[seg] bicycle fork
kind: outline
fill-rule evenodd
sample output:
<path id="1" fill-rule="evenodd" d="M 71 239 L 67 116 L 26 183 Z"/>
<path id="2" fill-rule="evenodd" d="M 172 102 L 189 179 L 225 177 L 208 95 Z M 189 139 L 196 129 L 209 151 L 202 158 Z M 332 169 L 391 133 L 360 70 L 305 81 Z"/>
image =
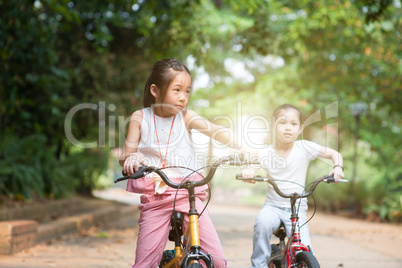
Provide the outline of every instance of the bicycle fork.
<path id="1" fill-rule="evenodd" d="M 292 226 L 292 235 L 291 239 L 288 240 L 288 247 L 287 245 L 288 251 L 286 257 L 288 265 L 288 267 L 293 267 L 293 264 L 296 263 L 296 256 L 298 253 L 303 251 L 310 252 L 310 248 L 301 243 L 300 229 L 299 222 L 299 218 L 296 212 L 296 208 L 295 204 L 297 199 L 297 195 L 295 193 L 294 195 L 291 199 L 291 206 L 292 212 L 291 216 Z"/>
<path id="2" fill-rule="evenodd" d="M 199 215 L 196 209 L 195 204 L 195 197 L 194 188 L 190 187 L 186 189 L 188 189 L 189 194 L 190 208 L 188 216 L 189 216 L 189 225 L 185 233 L 185 239 L 190 246 L 190 252 L 187 253 L 184 259 L 182 264 L 186 267 L 194 261 L 201 260 L 205 263 L 208 268 L 213 268 L 213 261 L 211 255 L 205 253 L 201 250 L 199 234 L 199 224 L 198 219 Z"/>
<path id="3" fill-rule="evenodd" d="M 199 215 L 195 207 L 195 197 L 194 190 L 190 187 L 186 189 L 188 189 L 190 202 L 190 208 L 188 216 L 189 220 L 188 226 L 185 231 L 183 236 L 183 214 L 179 212 L 175 212 L 172 216 L 171 225 L 172 227 L 169 234 L 169 240 L 174 241 L 175 245 L 175 258 L 168 263 L 163 267 L 187 267 L 196 261 L 202 260 L 208 268 L 213 268 L 213 262 L 212 258 L 210 254 L 206 254 L 201 250 L 199 232 L 199 224 L 198 219 Z M 183 243 L 181 243 L 181 239 L 182 235 L 183 237 Z"/>

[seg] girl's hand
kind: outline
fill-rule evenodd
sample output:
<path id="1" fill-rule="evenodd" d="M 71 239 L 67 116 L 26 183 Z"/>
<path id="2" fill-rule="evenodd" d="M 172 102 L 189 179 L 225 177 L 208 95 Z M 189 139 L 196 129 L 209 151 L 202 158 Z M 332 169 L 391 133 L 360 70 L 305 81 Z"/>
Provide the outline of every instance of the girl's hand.
<path id="1" fill-rule="evenodd" d="M 256 170 L 252 168 L 249 168 L 242 171 L 242 177 L 247 178 L 254 178 L 256 171 Z M 251 180 L 242 180 L 245 182 L 251 183 L 255 184 L 255 180 L 249 179 Z"/>
<path id="2" fill-rule="evenodd" d="M 332 176 L 336 179 L 342 179 L 344 178 L 344 174 L 343 169 L 341 166 L 335 166 L 331 172 L 330 171 L 329 175 L 334 175 Z"/>
<path id="3" fill-rule="evenodd" d="M 133 175 L 137 170 L 138 172 L 139 167 L 143 165 L 147 165 L 148 162 L 143 155 L 143 154 L 136 152 L 137 153 L 133 153 L 128 157 L 127 157 L 124 163 L 123 169 L 125 173 L 129 175 Z"/>

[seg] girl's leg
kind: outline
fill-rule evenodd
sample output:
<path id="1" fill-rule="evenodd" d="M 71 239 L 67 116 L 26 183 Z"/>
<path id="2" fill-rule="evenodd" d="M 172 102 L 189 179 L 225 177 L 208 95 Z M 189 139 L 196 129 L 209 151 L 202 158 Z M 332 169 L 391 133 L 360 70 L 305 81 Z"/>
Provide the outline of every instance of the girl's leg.
<path id="1" fill-rule="evenodd" d="M 213 259 L 214 265 L 215 268 L 227 268 L 227 262 L 225 258 L 224 258 L 222 246 L 217 233 L 209 215 L 208 209 L 207 208 L 199 218 L 199 228 L 200 244 L 203 252 L 207 254 L 210 253 Z M 186 216 L 184 220 L 184 225 L 186 229 L 188 225 L 188 217 Z M 200 201 L 197 207 L 202 207 L 203 205 Z"/>
<path id="2" fill-rule="evenodd" d="M 166 211 L 161 210 L 157 211 L 147 211 L 141 212 L 139 222 L 139 229 L 135 259 L 135 263 L 131 268 L 143 268 L 158 267 L 162 255 L 167 242 L 169 231 L 170 225 L 171 211 Z"/>
<path id="3" fill-rule="evenodd" d="M 256 268 L 264 267 L 268 267 L 269 260 L 271 253 L 270 239 L 274 231 L 279 228 L 280 224 L 280 218 L 278 214 L 280 211 L 276 208 L 269 205 L 264 205 L 257 216 L 254 227 L 253 246 L 253 252 L 251 257 L 252 267 L 258 267 Z"/>

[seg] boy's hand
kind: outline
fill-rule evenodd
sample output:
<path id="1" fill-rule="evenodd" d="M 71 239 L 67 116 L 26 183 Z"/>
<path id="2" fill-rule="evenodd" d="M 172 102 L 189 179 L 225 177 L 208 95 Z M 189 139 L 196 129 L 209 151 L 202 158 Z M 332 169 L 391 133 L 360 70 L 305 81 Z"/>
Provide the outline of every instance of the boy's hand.
<path id="1" fill-rule="evenodd" d="M 249 168 L 242 171 L 242 177 L 246 178 L 250 178 L 250 180 L 242 180 L 245 182 L 251 183 L 255 184 L 255 180 L 251 179 L 255 177 L 256 170 L 252 168 Z"/>
<path id="2" fill-rule="evenodd" d="M 329 175 L 333 175 L 333 176 L 335 180 L 339 179 L 343 179 L 344 178 L 344 174 L 343 169 L 341 166 L 335 166 L 331 172 L 330 171 Z"/>

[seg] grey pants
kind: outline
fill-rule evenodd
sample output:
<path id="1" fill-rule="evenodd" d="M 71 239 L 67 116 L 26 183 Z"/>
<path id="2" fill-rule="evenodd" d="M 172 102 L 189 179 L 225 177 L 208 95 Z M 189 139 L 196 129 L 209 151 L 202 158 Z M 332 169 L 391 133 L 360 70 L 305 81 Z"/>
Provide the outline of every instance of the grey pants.
<path id="1" fill-rule="evenodd" d="M 260 211 L 256 219 L 254 227 L 253 246 L 253 253 L 251 257 L 252 268 L 267 268 L 268 266 L 271 250 L 270 242 L 273 232 L 279 228 L 281 221 L 284 222 L 287 236 L 290 236 L 292 224 L 290 219 L 291 213 L 291 208 L 280 208 L 265 204 Z M 299 225 L 301 226 L 300 233 L 302 243 L 307 246 L 311 244 L 308 226 L 306 224 L 302 226 L 307 220 L 306 217 L 306 211 L 300 209 L 299 214 Z"/>

